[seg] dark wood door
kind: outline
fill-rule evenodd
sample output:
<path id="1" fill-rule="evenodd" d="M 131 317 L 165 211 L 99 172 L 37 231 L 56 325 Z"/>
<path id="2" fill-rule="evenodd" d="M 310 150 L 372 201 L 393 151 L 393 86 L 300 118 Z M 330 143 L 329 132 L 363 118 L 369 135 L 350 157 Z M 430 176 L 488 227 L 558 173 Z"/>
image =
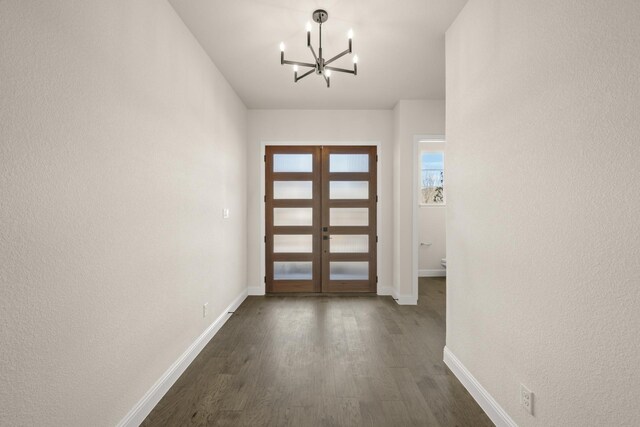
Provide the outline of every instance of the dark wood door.
<path id="1" fill-rule="evenodd" d="M 290 292 L 376 292 L 377 287 L 376 254 L 377 243 L 376 224 L 377 183 L 376 179 L 377 163 L 376 147 L 300 146 L 267 146 L 265 155 L 266 169 L 265 209 L 266 232 L 265 240 L 266 252 L 266 289 L 267 293 Z"/>
<path id="2" fill-rule="evenodd" d="M 377 236 L 376 232 L 377 166 L 376 147 L 358 147 L 324 146 L 322 150 L 322 247 L 322 292 L 376 292 L 377 285 L 376 258 Z"/>
<path id="3" fill-rule="evenodd" d="M 276 146 L 267 146 L 265 159 L 266 165 L 265 211 L 266 231 L 266 292 L 321 292 L 321 186 L 321 147 L 308 146 L 302 147 Z"/>

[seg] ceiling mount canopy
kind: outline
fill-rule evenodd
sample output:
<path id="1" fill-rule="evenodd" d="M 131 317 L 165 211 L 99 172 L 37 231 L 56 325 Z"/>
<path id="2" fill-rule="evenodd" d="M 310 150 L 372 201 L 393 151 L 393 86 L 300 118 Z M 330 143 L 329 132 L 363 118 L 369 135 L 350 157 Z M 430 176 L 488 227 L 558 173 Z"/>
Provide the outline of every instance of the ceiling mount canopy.
<path id="1" fill-rule="evenodd" d="M 330 78 L 332 72 L 339 72 L 357 75 L 357 64 L 358 58 L 356 54 L 353 59 L 353 70 L 328 66 L 332 63 L 343 56 L 352 53 L 352 46 L 353 32 L 351 29 L 348 34 L 348 48 L 330 59 L 325 60 L 323 56 L 322 39 L 322 24 L 328 20 L 328 14 L 325 10 L 319 9 L 312 13 L 313 20 L 318 24 L 319 30 L 319 43 L 317 56 L 311 42 L 311 23 L 307 23 L 306 27 L 307 37 L 307 44 L 314 58 L 314 63 L 310 63 L 285 60 L 284 55 L 285 46 L 284 43 L 280 43 L 281 57 L 281 65 L 292 65 L 294 73 L 294 83 L 313 73 L 323 76 L 328 87 L 330 87 Z M 298 76 L 299 67 L 306 67 L 311 69 Z"/>
<path id="2" fill-rule="evenodd" d="M 328 14 L 325 10 L 319 9 L 315 11 L 314 11 L 312 15 L 312 17 L 315 22 L 320 24 L 326 22 L 328 19 Z"/>

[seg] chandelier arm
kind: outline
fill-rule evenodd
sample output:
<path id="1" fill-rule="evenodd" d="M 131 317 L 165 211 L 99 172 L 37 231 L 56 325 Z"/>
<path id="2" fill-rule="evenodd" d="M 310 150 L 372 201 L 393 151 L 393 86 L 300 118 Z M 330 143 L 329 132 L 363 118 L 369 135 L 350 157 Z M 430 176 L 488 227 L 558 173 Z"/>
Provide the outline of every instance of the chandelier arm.
<path id="1" fill-rule="evenodd" d="M 308 45 L 314 58 L 317 64 L 318 58 L 314 49 L 312 45 L 310 44 Z"/>
<path id="2" fill-rule="evenodd" d="M 296 75 L 295 82 L 296 82 L 309 75 L 315 72 L 315 69 L 312 69 L 298 77 Z"/>
<path id="3" fill-rule="evenodd" d="M 326 66 L 325 69 L 337 72 L 347 73 L 351 74 L 355 74 L 355 70 L 350 70 L 341 68 L 333 67 Z"/>
<path id="4" fill-rule="evenodd" d="M 315 70 L 316 65 L 314 64 L 301 62 L 295 61 L 284 60 L 282 63 L 288 65 L 296 65 L 301 66 L 314 68 Z"/>
<path id="5" fill-rule="evenodd" d="M 324 74 L 326 73 L 322 73 L 322 75 L 324 78 L 327 84 L 327 88 L 331 87 L 330 86 L 330 79 Z"/>
<path id="6" fill-rule="evenodd" d="M 330 59 L 326 61 L 325 60 L 325 65 L 327 65 L 342 57 L 347 54 L 351 53 L 350 49 L 346 49 L 346 50 L 342 52 Z"/>

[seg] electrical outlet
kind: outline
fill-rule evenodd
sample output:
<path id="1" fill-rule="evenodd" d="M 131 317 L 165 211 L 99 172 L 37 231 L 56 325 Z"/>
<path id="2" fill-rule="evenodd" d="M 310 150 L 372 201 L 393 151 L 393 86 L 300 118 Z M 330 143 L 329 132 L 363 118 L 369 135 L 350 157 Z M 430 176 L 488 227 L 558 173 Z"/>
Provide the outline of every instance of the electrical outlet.
<path id="1" fill-rule="evenodd" d="M 205 303 L 203 306 L 203 318 L 205 318 L 206 317 L 208 313 L 207 314 L 208 308 L 208 303 Z"/>
<path id="2" fill-rule="evenodd" d="M 523 408 L 531 415 L 533 415 L 533 400 L 534 394 L 528 388 L 521 384 L 520 387 L 520 403 Z"/>

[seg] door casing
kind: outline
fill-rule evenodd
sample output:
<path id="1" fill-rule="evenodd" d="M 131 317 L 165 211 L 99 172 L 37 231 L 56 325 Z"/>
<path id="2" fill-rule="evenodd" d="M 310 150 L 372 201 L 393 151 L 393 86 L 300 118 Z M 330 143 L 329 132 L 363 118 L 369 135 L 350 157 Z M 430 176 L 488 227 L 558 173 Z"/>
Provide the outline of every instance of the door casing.
<path id="1" fill-rule="evenodd" d="M 265 192 L 263 210 L 263 225 L 265 233 L 262 261 L 265 273 L 266 292 L 362 292 L 375 293 L 377 289 L 377 246 L 378 242 L 377 227 L 379 191 L 377 177 L 379 173 L 378 160 L 378 144 L 338 145 L 264 145 L 264 168 L 262 174 Z M 271 251 L 273 234 L 279 233 L 266 233 L 273 228 L 273 211 L 274 207 L 314 207 L 312 229 L 301 227 L 279 227 L 280 233 L 305 234 L 313 234 L 313 254 L 287 254 L 284 258 Z M 313 285 L 289 281 L 277 281 L 277 290 L 273 278 L 273 261 L 313 261 Z M 313 180 L 313 200 L 275 200 L 272 193 L 273 189 L 272 185 L 265 185 L 276 180 Z M 273 153 L 306 153 L 313 154 L 313 173 L 274 173 L 272 169 Z M 368 199 L 344 200 L 329 200 L 329 182 L 341 180 L 350 181 L 369 181 Z M 330 261 L 368 261 L 369 275 L 368 280 L 330 280 Z M 329 247 L 331 234 L 368 234 L 368 253 L 331 253 Z M 368 154 L 369 161 L 368 172 L 329 172 L 329 154 Z M 342 226 L 338 227 L 329 225 L 329 213 L 331 208 L 368 208 L 368 226 Z M 317 267 L 321 267 L 319 278 Z M 317 196 L 321 189 L 321 198 Z"/>

